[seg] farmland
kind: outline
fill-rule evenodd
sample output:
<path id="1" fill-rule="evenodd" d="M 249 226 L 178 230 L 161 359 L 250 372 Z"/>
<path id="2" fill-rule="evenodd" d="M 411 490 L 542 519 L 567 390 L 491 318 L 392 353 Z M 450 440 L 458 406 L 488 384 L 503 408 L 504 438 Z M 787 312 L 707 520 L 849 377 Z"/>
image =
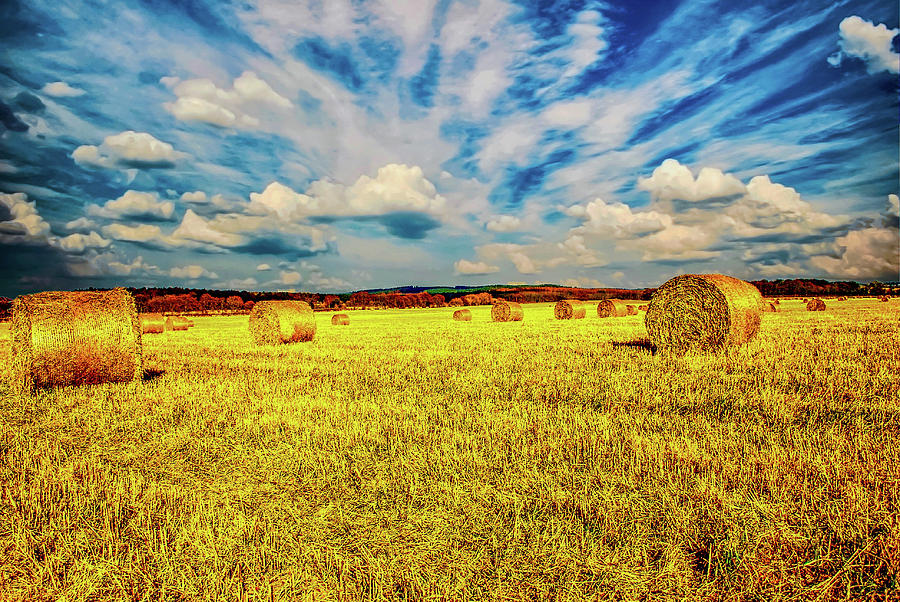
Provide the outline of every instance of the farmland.
<path id="1" fill-rule="evenodd" d="M 192 330 L 144 336 L 144 381 L 54 389 L 21 399 L 0 386 L 0 599 L 70 600 L 157 599 L 337 600 L 342 599 L 690 599 L 757 600 L 889 597 L 900 585 L 900 301 L 830 300 L 825 312 L 808 312 L 800 300 L 782 300 L 779 313 L 764 313 L 759 335 L 748 344 L 717 354 L 665 355 L 651 351 L 641 314 L 600 320 L 591 302 L 585 320 L 554 320 L 552 304 L 526 304 L 523 322 L 490 323 L 490 306 L 471 307 L 472 322 L 452 322 L 450 308 L 349 312 L 350 326 L 331 326 L 329 313 L 317 313 L 318 331 L 313 342 L 271 347 L 252 345 L 245 316 L 196 317 Z M 7 325 L 0 325 L 0 358 L 6 366 L 10 345 Z"/>

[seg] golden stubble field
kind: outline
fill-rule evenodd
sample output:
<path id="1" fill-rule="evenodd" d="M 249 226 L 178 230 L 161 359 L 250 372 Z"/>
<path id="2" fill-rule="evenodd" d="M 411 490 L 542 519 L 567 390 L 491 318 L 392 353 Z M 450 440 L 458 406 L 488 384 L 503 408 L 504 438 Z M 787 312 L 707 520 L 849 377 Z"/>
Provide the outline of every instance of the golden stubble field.
<path id="1" fill-rule="evenodd" d="M 807 312 L 799 300 L 782 300 L 779 314 L 766 313 L 756 340 L 721 354 L 672 357 L 650 352 L 641 314 L 600 320 L 590 302 L 586 320 L 554 321 L 552 304 L 526 305 L 523 323 L 489 323 L 490 307 L 472 307 L 473 322 L 451 322 L 452 309 L 349 311 L 350 326 L 331 326 L 329 313 L 318 313 L 315 341 L 280 347 L 252 347 L 245 316 L 196 318 L 194 329 L 144 336 L 145 378 L 142 382 L 47 390 L 23 400 L 0 387 L 0 599 L 51 600 L 484 600 L 682 599 L 741 600 L 897 599 L 900 576 L 900 301 L 829 300 L 826 312 Z M 0 360 L 9 359 L 9 330 L 0 325 Z"/>

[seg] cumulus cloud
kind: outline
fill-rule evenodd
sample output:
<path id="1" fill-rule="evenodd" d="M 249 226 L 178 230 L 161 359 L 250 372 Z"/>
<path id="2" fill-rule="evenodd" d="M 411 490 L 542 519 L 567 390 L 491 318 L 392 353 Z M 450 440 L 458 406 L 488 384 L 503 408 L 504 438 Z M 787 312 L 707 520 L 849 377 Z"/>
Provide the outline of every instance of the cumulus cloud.
<path id="1" fill-rule="evenodd" d="M 476 262 L 469 261 L 464 259 L 460 259 L 454 263 L 454 269 L 457 274 L 476 275 L 483 275 L 497 272 L 501 269 L 498 266 L 490 265 L 482 261 Z"/>
<path id="2" fill-rule="evenodd" d="M 895 194 L 888 194 L 888 203 L 887 214 L 896 217 L 900 216 L 900 197 Z"/>
<path id="3" fill-rule="evenodd" d="M 146 243 L 156 241 L 161 241 L 166 242 L 161 230 L 157 225 L 143 224 L 135 226 L 117 223 L 113 223 L 103 227 L 102 230 L 103 234 L 112 239 L 129 242 Z"/>
<path id="4" fill-rule="evenodd" d="M 175 278 L 191 280 L 204 279 L 215 279 L 219 276 L 214 272 L 209 271 L 202 266 L 194 264 L 181 267 L 174 267 L 170 269 L 169 274 L 171 277 Z"/>
<path id="5" fill-rule="evenodd" d="M 724 215 L 731 219 L 731 228 L 736 236 L 749 238 L 755 236 L 777 233 L 803 236 L 845 224 L 849 219 L 845 216 L 836 216 L 816 211 L 810 203 L 802 200 L 800 194 L 793 188 L 772 182 L 767 175 L 753 177 L 747 185 L 747 194 L 724 209 Z"/>
<path id="6" fill-rule="evenodd" d="M 574 256 L 576 264 L 585 267 L 596 267 L 604 265 L 608 262 L 593 250 L 588 248 L 584 236 L 574 234 L 570 234 L 564 242 L 558 243 L 558 247 L 570 255 Z"/>
<path id="7" fill-rule="evenodd" d="M 203 78 L 180 81 L 176 78 L 163 78 L 163 83 L 171 87 L 177 98 L 175 102 L 164 103 L 164 107 L 178 119 L 182 121 L 199 121 L 222 127 L 257 128 L 261 121 L 250 113 L 264 111 L 274 108 L 287 109 L 292 106 L 290 101 L 273 90 L 269 84 L 250 71 L 245 71 L 242 75 L 235 79 L 230 90 L 219 88 L 211 80 Z"/>
<path id="8" fill-rule="evenodd" d="M 48 95 L 56 97 L 76 97 L 84 95 L 86 91 L 71 86 L 65 82 L 59 81 L 46 83 L 42 88 L 42 92 Z"/>
<path id="9" fill-rule="evenodd" d="M 861 59 L 865 62 L 868 73 L 872 74 L 882 71 L 897 74 L 900 70 L 900 55 L 892 50 L 892 39 L 900 33 L 900 29 L 890 29 L 884 24 L 875 24 L 856 15 L 843 19 L 839 26 L 840 39 L 839 44 L 840 50 L 828 58 L 828 62 L 833 66 L 838 67 L 845 56 Z"/>
<path id="10" fill-rule="evenodd" d="M 498 215 L 487 221 L 485 228 L 488 230 L 498 232 L 509 232 L 518 230 L 521 226 L 521 220 L 517 217 L 509 215 Z"/>
<path id="11" fill-rule="evenodd" d="M 301 282 L 302 278 L 301 274 L 297 271 L 287 270 L 288 271 L 283 270 L 280 273 L 279 283 L 288 286 L 295 285 Z"/>
<path id="12" fill-rule="evenodd" d="M 187 240 L 224 247 L 233 247 L 245 243 L 245 238 L 238 234 L 225 232 L 210 226 L 209 222 L 198 215 L 193 210 L 188 209 L 183 217 L 182 221 L 172 234 L 172 238 Z"/>
<path id="13" fill-rule="evenodd" d="M 94 231 L 92 231 L 88 234 L 74 233 L 65 237 L 58 238 L 54 243 L 58 248 L 68 253 L 81 253 L 90 248 L 103 248 L 107 247 L 111 244 L 110 240 L 105 239 Z"/>
<path id="14" fill-rule="evenodd" d="M 28 201 L 28 196 L 24 193 L 19 192 L 15 193 L 0 193 L 0 205 L 5 208 L 5 212 L 0 213 L 0 219 L 4 218 L 3 213 L 8 214 L 8 218 L 0 222 L 0 243 L 10 243 L 15 244 L 20 242 L 35 243 L 46 242 L 51 230 L 50 225 L 42 217 L 37 210 L 34 201 Z"/>
<path id="15" fill-rule="evenodd" d="M 715 168 L 703 167 L 695 180 L 689 168 L 674 159 L 669 158 L 656 168 L 650 178 L 638 178 L 638 188 L 649 191 L 655 199 L 666 201 L 670 200 L 701 201 L 714 198 L 720 198 L 743 194 L 745 190 L 744 186 L 738 179 Z"/>
<path id="16" fill-rule="evenodd" d="M 172 145 L 157 139 L 149 133 L 128 130 L 115 135 L 107 136 L 100 146 L 90 145 L 83 145 L 76 148 L 70 156 L 80 165 L 93 167 L 127 169 L 132 168 L 170 168 L 175 166 L 176 162 L 189 156 L 188 154 L 175 150 Z"/>
<path id="17" fill-rule="evenodd" d="M 206 193 L 202 191 L 196 191 L 192 192 L 185 192 L 181 195 L 180 200 L 190 203 L 203 204 L 208 202 L 208 199 Z"/>
<path id="18" fill-rule="evenodd" d="M 86 217 L 80 217 L 65 224 L 65 229 L 72 231 L 89 231 L 97 228 L 97 224 Z"/>
<path id="19" fill-rule="evenodd" d="M 270 265 L 266 263 L 262 263 L 258 265 L 257 266 L 256 270 L 261 271 L 268 271 L 272 269 Z"/>
<path id="20" fill-rule="evenodd" d="M 897 230 L 893 228 L 868 228 L 849 232 L 844 236 L 837 238 L 834 244 L 835 256 L 821 255 L 810 258 L 811 265 L 822 270 L 830 276 L 846 278 L 879 278 L 896 280 L 900 271 L 900 241 Z"/>
<path id="21" fill-rule="evenodd" d="M 584 219 L 583 225 L 573 230 L 578 233 L 583 233 L 607 235 L 619 238 L 638 236 L 660 231 L 671 226 L 675 222 L 670 215 L 653 210 L 643 211 L 633 211 L 629 206 L 619 202 L 607 203 L 602 199 L 598 198 L 584 205 L 576 205 L 569 207 L 564 210 L 570 216 Z"/>
<path id="22" fill-rule="evenodd" d="M 110 276 L 133 277 L 141 274 L 158 275 L 162 273 L 158 266 L 147 264 L 141 255 L 130 261 L 124 260 L 114 252 L 95 253 L 89 250 L 89 255 L 74 258 L 66 264 L 66 268 L 71 275 L 78 277 Z"/>
<path id="23" fill-rule="evenodd" d="M 125 217 L 147 217 L 155 219 L 168 220 L 173 216 L 174 204 L 169 201 L 160 201 L 156 194 L 132 190 L 128 190 L 123 195 L 116 199 L 107 201 L 103 206 L 93 205 L 88 205 L 86 209 L 88 215 L 113 219 Z"/>

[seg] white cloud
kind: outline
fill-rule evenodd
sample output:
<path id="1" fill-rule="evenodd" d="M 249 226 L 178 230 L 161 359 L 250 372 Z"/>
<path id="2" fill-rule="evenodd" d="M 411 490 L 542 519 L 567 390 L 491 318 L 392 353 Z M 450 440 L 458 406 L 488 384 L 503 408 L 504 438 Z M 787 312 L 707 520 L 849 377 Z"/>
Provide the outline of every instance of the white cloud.
<path id="1" fill-rule="evenodd" d="M 509 215 L 498 215 L 489 220 L 486 224 L 486 229 L 491 231 L 500 232 L 509 232 L 518 230 L 521 226 L 521 220 L 517 217 Z"/>
<path id="2" fill-rule="evenodd" d="M 53 245 L 68 253 L 81 253 L 90 248 L 104 248 L 110 245 L 110 241 L 100 236 L 97 232 L 91 231 L 88 235 L 76 233 L 57 239 Z"/>
<path id="3" fill-rule="evenodd" d="M 238 234 L 226 232 L 212 227 L 208 221 L 198 215 L 192 210 L 188 208 L 180 224 L 172 233 L 172 238 L 210 244 L 223 247 L 231 247 L 245 243 L 245 238 Z"/>
<path id="4" fill-rule="evenodd" d="M 280 271 L 280 276 L 279 283 L 288 286 L 295 285 L 301 282 L 302 278 L 301 274 L 299 272 L 290 270 L 286 271 Z"/>
<path id="5" fill-rule="evenodd" d="M 718 241 L 718 233 L 715 228 L 705 228 L 697 226 L 689 226 L 673 224 L 660 231 L 654 233 L 647 236 L 621 241 L 617 247 L 621 250 L 639 253 L 642 261 L 711 259 L 720 256 L 720 252 L 703 250 Z"/>
<path id="6" fill-rule="evenodd" d="M 83 145 L 76 148 L 71 155 L 77 164 L 96 167 L 111 168 L 173 167 L 177 161 L 189 157 L 187 153 L 174 150 L 172 145 L 159 140 L 147 133 L 128 130 L 115 135 L 107 136 L 99 147 L 92 145 Z"/>
<path id="7" fill-rule="evenodd" d="M 895 217 L 900 216 L 900 197 L 895 194 L 888 194 L 888 205 L 887 214 Z"/>
<path id="8" fill-rule="evenodd" d="M 586 124 L 590 121 L 592 113 L 592 102 L 589 100 L 581 100 L 569 101 L 567 100 L 554 103 L 550 105 L 541 113 L 541 117 L 549 124 L 553 126 L 572 127 L 578 127 Z"/>
<path id="9" fill-rule="evenodd" d="M 834 245 L 835 257 L 827 255 L 814 256 L 810 258 L 810 264 L 834 277 L 851 278 L 882 278 L 896 280 L 900 271 L 900 242 L 896 228 L 867 228 L 867 229 L 849 231 L 845 236 L 837 238 Z"/>
<path id="10" fill-rule="evenodd" d="M 97 224 L 93 221 L 85 217 L 80 217 L 65 224 L 65 229 L 72 231 L 76 230 L 83 231 L 89 231 L 97 228 Z"/>
<path id="11" fill-rule="evenodd" d="M 874 23 L 855 15 L 843 19 L 839 26 L 840 38 L 839 45 L 841 50 L 829 57 L 828 62 L 834 66 L 839 66 L 844 56 L 859 58 L 866 63 L 867 70 L 870 74 L 885 71 L 896 74 L 900 71 L 900 55 L 892 50 L 892 40 L 899 33 L 900 29 L 890 29 L 884 24 L 873 25 Z"/>
<path id="12" fill-rule="evenodd" d="M 767 175 L 753 177 L 747 185 L 747 194 L 724 209 L 723 215 L 731 219 L 731 227 L 737 236 L 750 237 L 764 234 L 785 233 L 800 235 L 815 233 L 828 228 L 839 226 L 850 220 L 845 216 L 835 216 L 816 211 L 808 202 L 802 200 L 796 189 L 772 182 Z"/>
<path id="13" fill-rule="evenodd" d="M 208 202 L 208 199 L 206 193 L 202 191 L 196 191 L 192 192 L 184 192 L 180 198 L 181 200 L 189 203 L 204 204 Z"/>
<path id="14" fill-rule="evenodd" d="M 584 236 L 574 234 L 570 234 L 563 243 L 558 243 L 558 247 L 572 256 L 574 256 L 576 264 L 585 267 L 596 267 L 604 265 L 608 263 L 605 259 L 597 255 L 595 251 L 587 247 Z"/>
<path id="15" fill-rule="evenodd" d="M 114 219 L 129 216 L 151 216 L 155 218 L 167 220 L 171 218 L 174 210 L 174 204 L 169 201 L 160 201 L 155 193 L 151 193 L 132 190 L 128 190 L 123 195 L 116 199 L 107 201 L 102 207 L 97 205 L 88 205 L 86 209 L 88 215 Z"/>
<path id="16" fill-rule="evenodd" d="M 472 262 L 464 259 L 460 259 L 454 263 L 454 268 L 457 274 L 478 275 L 483 275 L 498 272 L 500 268 L 497 266 L 490 265 L 482 261 L 480 262 Z"/>
<path id="17" fill-rule="evenodd" d="M 174 87 L 173 91 L 177 98 L 175 102 L 164 103 L 164 107 L 178 119 L 184 121 L 200 121 L 223 127 L 257 128 L 260 124 L 260 119 L 250 113 L 263 114 L 273 108 L 287 109 L 292 106 L 290 101 L 273 90 L 270 85 L 251 71 L 245 71 L 242 75 L 235 79 L 231 90 L 219 89 L 211 80 L 203 78 L 180 81 L 176 78 L 165 78 L 165 84 Z"/>
<path id="18" fill-rule="evenodd" d="M 248 277 L 243 279 L 233 279 L 226 281 L 216 283 L 215 286 L 221 290 L 248 290 L 257 287 L 259 283 L 254 277 Z"/>
<path id="19" fill-rule="evenodd" d="M 262 263 L 258 265 L 257 266 L 256 270 L 261 271 L 268 271 L 272 269 L 270 265 L 266 263 Z"/>
<path id="20" fill-rule="evenodd" d="M 202 266 L 194 264 L 181 267 L 174 267 L 169 270 L 169 275 L 174 278 L 194 280 L 201 279 L 215 279 L 219 277 L 215 272 L 211 272 Z"/>
<path id="21" fill-rule="evenodd" d="M 165 239 L 160 228 L 156 225 L 142 224 L 135 226 L 131 226 L 124 224 L 114 223 L 103 227 L 102 231 L 104 235 L 115 240 L 130 242 L 144 243 L 156 241 L 164 241 Z"/>
<path id="22" fill-rule="evenodd" d="M 719 198 L 742 194 L 746 191 L 745 187 L 738 179 L 715 168 L 703 167 L 695 180 L 689 168 L 681 164 L 677 160 L 669 158 L 654 170 L 650 178 L 638 178 L 638 188 L 650 191 L 655 199 L 664 201 L 677 199 L 689 201 L 700 201 L 713 198 Z"/>
<path id="23" fill-rule="evenodd" d="M 637 236 L 660 231 L 671 226 L 675 222 L 670 215 L 652 210 L 635 212 L 629 206 L 619 202 L 608 203 L 598 198 L 585 205 L 574 205 L 564 210 L 568 215 L 584 219 L 583 224 L 572 231 L 580 233 L 608 235 L 618 238 Z"/>
<path id="24" fill-rule="evenodd" d="M 9 213 L 11 219 L 4 221 L 0 221 L 0 243 L 37 242 L 46 242 L 51 229 L 49 224 L 41 216 L 37 210 L 34 201 L 29 201 L 26 193 L 19 192 L 15 193 L 0 193 L 0 204 L 4 205 Z"/>
<path id="25" fill-rule="evenodd" d="M 65 265 L 70 274 L 77 277 L 89 277 L 106 275 L 121 276 L 135 276 L 142 273 L 144 274 L 159 275 L 161 272 L 157 266 L 148 264 L 144 261 L 142 256 L 138 256 L 130 262 L 121 260 L 119 256 L 113 252 L 97 253 L 89 250 L 87 255 L 83 257 L 74 257 Z"/>
<path id="26" fill-rule="evenodd" d="M 86 92 L 83 90 L 75 88 L 64 82 L 60 81 L 44 84 L 42 92 L 51 96 L 58 97 L 76 97 L 84 95 Z"/>
<path id="27" fill-rule="evenodd" d="M 389 164 L 379 168 L 375 179 L 363 174 L 349 187 L 326 180 L 319 180 L 311 184 L 304 195 L 278 182 L 271 182 L 262 193 L 250 193 L 249 212 L 259 215 L 275 215 L 284 220 L 298 220 L 317 215 L 379 215 L 395 211 L 415 211 L 435 214 L 442 211 L 446 202 L 433 185 L 424 175 L 420 167 L 401 164 Z"/>
<path id="28" fill-rule="evenodd" d="M 528 257 L 525 253 L 520 251 L 521 252 L 514 252 L 509 254 L 509 258 L 513 263 L 519 273 L 526 274 L 534 274 L 540 272 L 530 257 Z"/>
<path id="29" fill-rule="evenodd" d="M 576 288 L 602 288 L 604 285 L 600 280 L 587 277 L 579 277 L 575 278 L 567 278 L 560 283 L 564 286 Z"/>

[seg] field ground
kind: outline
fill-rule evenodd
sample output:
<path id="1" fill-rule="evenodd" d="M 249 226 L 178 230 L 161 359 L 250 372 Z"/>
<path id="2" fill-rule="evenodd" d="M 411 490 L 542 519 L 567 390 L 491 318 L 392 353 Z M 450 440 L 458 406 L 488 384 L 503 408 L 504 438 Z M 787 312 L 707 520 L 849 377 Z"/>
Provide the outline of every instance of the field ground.
<path id="1" fill-rule="evenodd" d="M 144 336 L 145 378 L 142 382 L 47 390 L 22 400 L 0 386 L 0 599 L 88 600 L 587 599 L 669 599 L 764 600 L 900 599 L 900 301 L 830 301 L 826 312 L 807 312 L 799 300 L 784 300 L 779 313 L 765 315 L 756 340 L 718 355 L 674 357 L 651 353 L 641 315 L 600 320 L 592 302 L 583 321 L 555 321 L 551 304 L 526 305 L 523 323 L 489 323 L 490 307 L 474 307 L 472 323 L 451 322 L 452 309 L 351 311 L 349 327 L 330 326 L 330 314 L 317 313 L 318 331 L 313 342 L 277 347 L 252 347 L 245 316 L 196 318 L 193 330 Z M 9 329 L 0 326 L 0 360 L 9 358 Z"/>

